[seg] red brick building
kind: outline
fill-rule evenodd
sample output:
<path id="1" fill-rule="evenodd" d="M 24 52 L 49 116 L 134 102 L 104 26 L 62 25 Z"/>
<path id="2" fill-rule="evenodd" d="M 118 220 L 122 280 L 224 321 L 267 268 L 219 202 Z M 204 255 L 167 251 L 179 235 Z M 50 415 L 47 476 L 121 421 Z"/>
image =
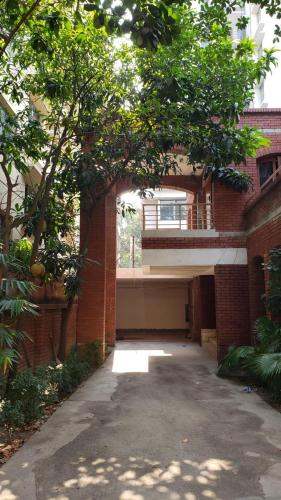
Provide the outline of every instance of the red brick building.
<path id="1" fill-rule="evenodd" d="M 231 344 L 249 343 L 254 320 L 265 313 L 260 297 L 265 289 L 264 275 L 261 264 L 266 260 L 271 249 L 281 244 L 281 109 L 251 109 L 241 119 L 241 124 L 247 124 L 261 129 L 271 142 L 270 147 L 259 151 L 256 159 L 249 159 L 241 169 L 251 174 L 254 188 L 245 193 L 239 193 L 221 184 L 203 181 L 200 171 L 196 176 L 186 167 L 181 175 L 167 177 L 162 180 L 164 186 L 185 191 L 190 194 L 192 201 L 182 209 L 179 227 L 164 228 L 158 225 L 158 208 L 151 205 L 144 214 L 144 226 L 142 236 L 143 272 L 147 275 L 180 275 L 186 279 L 188 291 L 189 327 L 193 339 L 201 343 L 203 331 L 216 331 L 218 355 L 219 359 Z M 88 249 L 88 256 L 99 263 L 88 266 L 83 273 L 83 285 L 78 307 L 77 342 L 82 343 L 98 338 L 102 343 L 115 344 L 116 326 L 116 196 L 124 190 L 124 186 L 119 186 L 96 208 L 91 220 Z M 81 228 L 81 240 L 86 237 L 86 217 L 82 213 Z M 149 216 L 155 221 L 154 225 L 146 223 Z"/>

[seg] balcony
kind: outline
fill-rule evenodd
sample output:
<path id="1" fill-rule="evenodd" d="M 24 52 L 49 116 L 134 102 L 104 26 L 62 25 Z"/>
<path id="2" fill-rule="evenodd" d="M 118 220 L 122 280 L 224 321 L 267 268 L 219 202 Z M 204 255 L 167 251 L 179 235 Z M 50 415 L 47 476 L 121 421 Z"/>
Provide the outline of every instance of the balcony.
<path id="1" fill-rule="evenodd" d="M 186 231 L 211 230 L 214 228 L 213 219 L 213 208 L 211 203 L 194 203 L 196 204 L 170 203 L 165 201 L 165 203 L 151 203 L 143 205 L 142 218 L 142 227 L 143 231 L 179 230 Z"/>

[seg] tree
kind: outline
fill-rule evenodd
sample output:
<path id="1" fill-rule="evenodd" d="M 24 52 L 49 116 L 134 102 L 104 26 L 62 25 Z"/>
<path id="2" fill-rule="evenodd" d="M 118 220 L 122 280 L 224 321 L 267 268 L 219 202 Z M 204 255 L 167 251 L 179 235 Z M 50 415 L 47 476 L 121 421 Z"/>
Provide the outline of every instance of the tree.
<path id="1" fill-rule="evenodd" d="M 254 61 L 254 43 L 247 39 L 235 46 L 230 37 L 230 28 L 225 19 L 221 24 L 207 22 L 201 14 L 183 7 L 179 10 L 180 20 L 180 33 L 171 45 L 161 47 L 153 54 L 143 51 L 138 51 L 137 55 L 140 78 L 143 83 L 144 105 L 154 110 L 151 114 L 151 123 L 157 124 L 155 130 L 165 152 L 179 144 L 183 146 L 189 163 L 196 168 L 205 166 L 208 172 L 214 173 L 214 178 L 231 185 L 239 190 L 248 189 L 250 180 L 248 174 L 228 168 L 230 164 L 241 165 L 247 156 L 254 156 L 257 148 L 268 144 L 258 131 L 249 127 L 238 128 L 237 124 L 241 114 L 253 99 L 255 82 L 265 75 L 275 61 L 273 50 L 266 50 L 258 61 Z"/>
<path id="2" fill-rule="evenodd" d="M 40 245 L 49 234 L 48 219 L 60 221 L 56 228 L 58 237 L 65 222 L 62 216 L 63 206 L 77 207 L 81 198 L 81 207 L 90 217 L 97 203 L 121 180 L 130 183 L 142 192 L 148 187 L 154 188 L 158 186 L 163 175 L 178 171 L 176 160 L 169 150 L 176 144 L 182 144 L 189 162 L 196 168 L 200 165 L 221 173 L 232 163 L 241 163 L 265 142 L 258 131 L 247 127 L 237 129 L 239 115 L 250 100 L 255 80 L 266 73 L 275 60 L 270 50 L 256 62 L 253 56 L 254 46 L 247 40 L 235 47 L 229 37 L 229 27 L 224 16 L 216 18 L 216 10 L 208 9 L 208 15 L 184 7 L 178 8 L 173 25 L 179 35 L 169 46 L 162 46 L 155 52 L 142 50 L 127 43 L 120 47 L 116 45 L 114 36 L 110 37 L 104 29 L 96 29 L 95 14 L 86 10 L 81 11 L 79 3 L 62 2 L 58 5 L 44 1 L 35 21 L 31 21 L 19 31 L 13 42 L 14 53 L 5 52 L 0 70 L 1 88 L 22 110 L 27 119 L 21 120 L 20 110 L 11 118 L 14 125 L 9 127 L 9 119 L 3 122 L 3 133 L 0 137 L 1 163 L 10 178 L 31 167 L 31 161 L 42 161 L 42 177 L 31 196 L 12 212 L 10 204 L 7 211 L 7 228 L 23 226 L 27 232 L 32 225 L 33 243 L 31 264 L 37 259 Z M 30 98 L 44 100 L 47 106 L 46 114 L 39 120 L 29 119 Z M 17 120 L 21 121 L 19 138 L 32 137 L 24 143 L 24 162 L 21 142 L 14 141 L 12 150 L 8 139 L 16 129 Z M 231 179 L 235 178 L 234 186 L 247 189 L 250 180 L 247 175 L 232 171 Z M 79 283 L 79 274 L 87 253 L 87 236 L 77 260 L 75 279 Z M 53 29 L 55 11 L 57 20 Z M 5 162 L 8 157 L 9 170 Z"/>
<path id="3" fill-rule="evenodd" d="M 92 16 L 94 24 L 97 29 L 104 27 L 108 34 L 115 33 L 119 35 L 130 34 L 131 38 L 137 46 L 153 50 L 157 48 L 159 44 L 169 44 L 178 33 L 177 16 L 177 9 L 179 5 L 184 5 L 189 8 L 193 6 L 191 0 L 161 0 L 156 1 L 146 0 L 124 0 L 117 6 L 113 0 L 92 2 L 88 0 L 66 0 L 54 2 L 43 0 L 18 1 L 14 0 L 2 0 L 0 19 L 0 58 L 21 31 L 26 29 L 33 31 L 37 24 L 37 20 L 43 17 L 51 30 L 55 33 L 59 33 L 61 26 L 61 9 L 76 6 L 78 12 L 82 13 L 86 11 Z M 223 12 L 229 14 L 247 2 L 243 0 L 199 0 L 198 5 L 204 13 L 208 13 L 209 8 L 213 6 L 216 8 L 215 13 L 216 21 L 221 19 Z M 260 5 L 271 16 L 276 16 L 279 20 L 281 17 L 281 8 L 279 0 L 247 0 L 248 4 Z M 244 27 L 248 20 L 243 16 L 237 21 L 240 27 Z M 275 28 L 275 33 L 277 40 L 281 34 L 281 28 L 278 23 Z M 46 16 L 47 7 L 51 9 Z M 44 43 L 43 36 L 40 43 Z"/>
<path id="4" fill-rule="evenodd" d="M 118 267 L 122 268 L 141 267 L 141 214 L 139 209 L 134 209 L 134 211 L 126 212 L 123 216 L 122 212 L 118 214 L 118 222 L 117 226 L 118 238 Z"/>
<path id="5" fill-rule="evenodd" d="M 178 8 L 176 26 L 179 34 L 172 44 L 153 53 L 127 46 L 117 49 L 113 40 L 103 31 L 95 28 L 91 14 L 85 11 L 82 16 L 78 8 L 63 2 L 59 8 L 59 30 L 50 29 L 50 18 L 54 7 L 45 2 L 33 32 L 20 33 L 14 43 L 15 52 L 6 56 L 1 68 L 2 89 L 19 105 L 24 105 L 24 110 L 4 122 L 1 140 L 2 168 L 9 184 L 9 171 L 5 168 L 8 160 L 10 171 L 26 172 L 30 161 L 43 161 L 42 177 L 27 211 L 26 203 L 16 208 L 17 212 L 11 222 L 11 206 L 7 204 L 6 224 L 8 231 L 15 226 L 29 223 L 31 218 L 36 215 L 33 249 L 31 261 L 35 262 L 42 237 L 46 215 L 56 180 L 60 177 L 55 193 L 62 201 L 68 197 L 70 206 L 83 191 L 83 202 L 89 213 L 97 201 L 108 192 L 117 181 L 125 178 L 141 189 L 158 184 L 162 175 L 176 169 L 175 159 L 169 154 L 169 149 L 176 144 L 183 144 L 189 162 L 196 167 L 201 164 L 218 173 L 233 162 L 239 164 L 265 142 L 256 130 L 245 127 L 239 130 L 236 125 L 240 114 L 251 99 L 255 81 L 266 74 L 274 60 L 273 51 L 267 51 L 258 61 L 254 62 L 254 46 L 249 40 L 242 41 L 236 48 L 231 41 L 226 17 L 221 17 L 221 24 L 209 21 L 215 16 L 216 9 L 208 9 L 208 16 L 185 7 Z M 40 96 L 48 104 L 48 111 L 41 121 L 29 120 L 30 96 Z M 226 175 L 223 179 L 245 190 L 250 182 L 248 177 L 232 170 L 232 175 Z M 23 147 L 27 161 L 22 160 Z"/>

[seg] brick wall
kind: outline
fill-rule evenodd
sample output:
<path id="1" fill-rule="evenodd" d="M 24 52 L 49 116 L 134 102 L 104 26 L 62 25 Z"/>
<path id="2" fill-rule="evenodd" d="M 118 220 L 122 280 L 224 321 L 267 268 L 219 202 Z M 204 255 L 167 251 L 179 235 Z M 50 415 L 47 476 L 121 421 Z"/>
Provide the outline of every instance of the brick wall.
<path id="1" fill-rule="evenodd" d="M 116 196 L 114 192 L 107 197 L 107 213 L 106 236 L 107 241 L 106 244 L 106 306 L 105 329 L 105 341 L 107 345 L 114 346 L 116 338 L 116 218 L 117 214 L 116 205 Z"/>
<path id="2" fill-rule="evenodd" d="M 102 200 L 95 208 L 90 217 L 84 210 L 81 214 L 80 230 L 81 234 L 80 238 L 81 244 L 81 249 L 87 248 L 87 258 L 90 259 L 83 268 L 81 275 L 81 290 L 79 298 L 78 316 L 77 323 L 77 343 L 89 343 L 95 340 L 99 340 L 101 344 L 103 353 L 105 345 L 105 315 L 106 293 L 106 200 Z"/>
<path id="3" fill-rule="evenodd" d="M 215 288 L 216 310 L 216 325 L 218 348 L 218 359 L 221 359 L 226 353 L 231 344 L 240 345 L 249 343 L 250 339 L 249 316 L 249 310 L 248 269 L 246 265 L 219 265 L 215 267 Z"/>
<path id="4" fill-rule="evenodd" d="M 30 339 L 25 342 L 25 349 L 31 366 L 34 367 L 41 365 L 46 365 L 54 361 L 54 353 L 57 353 L 60 338 L 62 318 L 66 308 L 66 304 L 40 304 L 39 316 L 24 315 L 20 320 L 18 328 L 27 333 Z M 67 334 L 67 352 L 76 342 L 76 322 L 77 304 L 73 304 L 68 320 Z M 22 356 L 19 367 L 22 369 L 27 366 L 23 350 L 22 351 Z"/>
<path id="5" fill-rule="evenodd" d="M 146 237 L 142 238 L 142 249 L 160 249 L 201 248 L 246 248 L 246 237 L 226 237 L 222 236 L 220 237 L 214 237 L 210 238 L 200 237 L 185 237 L 167 237 L 165 238 L 161 237 L 157 238 L 157 237 L 152 238 Z"/>
<path id="6" fill-rule="evenodd" d="M 271 185 L 251 202 L 245 212 L 245 218 L 249 233 L 247 239 L 247 248 L 249 271 L 249 281 L 250 311 L 252 338 L 254 336 L 254 325 L 256 319 L 266 314 L 264 303 L 261 297 L 266 291 L 268 279 L 268 274 L 262 268 L 262 263 L 267 262 L 269 258 L 269 254 L 272 249 L 281 245 L 281 214 L 280 210 L 281 202 L 281 178 L 278 181 Z"/>

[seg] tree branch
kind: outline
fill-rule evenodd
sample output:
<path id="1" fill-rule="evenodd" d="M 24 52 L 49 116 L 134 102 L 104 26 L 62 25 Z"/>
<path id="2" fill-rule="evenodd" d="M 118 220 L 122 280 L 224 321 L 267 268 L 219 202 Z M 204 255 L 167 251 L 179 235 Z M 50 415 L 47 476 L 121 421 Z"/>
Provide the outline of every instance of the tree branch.
<path id="1" fill-rule="evenodd" d="M 26 13 L 22 15 L 22 16 L 18 22 L 7 37 L 3 46 L 0 50 L 0 57 L 2 57 L 6 50 L 8 46 L 11 42 L 20 29 L 23 24 L 31 17 L 33 13 L 39 5 L 41 1 L 42 0 L 35 0 L 31 6 Z"/>

